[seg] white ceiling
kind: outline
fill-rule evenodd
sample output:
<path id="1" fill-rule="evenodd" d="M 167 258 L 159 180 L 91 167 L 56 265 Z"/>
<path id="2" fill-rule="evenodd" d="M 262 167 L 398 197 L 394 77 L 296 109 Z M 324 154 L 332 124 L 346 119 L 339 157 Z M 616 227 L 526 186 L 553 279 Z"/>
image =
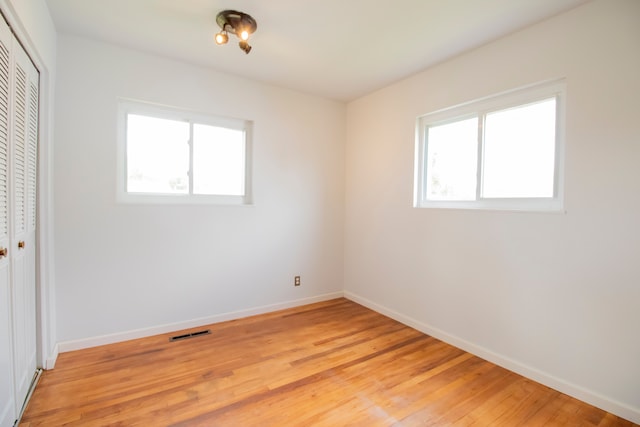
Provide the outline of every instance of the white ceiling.
<path id="1" fill-rule="evenodd" d="M 453 56 L 572 8 L 590 0 L 46 0 L 59 33 L 84 36 L 159 54 L 256 80 L 334 99 L 348 101 L 385 86 Z M 250 40 L 253 50 L 247 56 L 238 48 L 235 38 L 226 45 L 217 47 L 212 38 L 219 29 L 215 22 L 216 13 L 224 9 L 235 9 L 252 15 L 258 23 L 258 29 Z"/>

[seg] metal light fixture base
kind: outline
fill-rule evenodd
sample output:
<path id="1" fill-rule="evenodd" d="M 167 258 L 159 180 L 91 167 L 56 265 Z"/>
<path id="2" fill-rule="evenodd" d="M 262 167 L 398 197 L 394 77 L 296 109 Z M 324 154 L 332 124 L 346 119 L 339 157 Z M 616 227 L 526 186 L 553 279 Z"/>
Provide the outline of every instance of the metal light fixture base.
<path id="1" fill-rule="evenodd" d="M 248 36 L 254 33 L 257 29 L 257 23 L 255 19 L 249 15 L 245 13 L 233 10 L 223 10 L 217 14 L 216 19 L 217 24 L 220 26 L 221 30 L 220 34 L 234 33 L 240 40 L 240 47 L 247 55 L 251 50 L 251 46 L 247 43 Z M 225 39 L 224 43 L 217 43 L 220 44 L 224 44 L 227 40 Z M 242 34 L 246 32 L 244 36 Z"/>

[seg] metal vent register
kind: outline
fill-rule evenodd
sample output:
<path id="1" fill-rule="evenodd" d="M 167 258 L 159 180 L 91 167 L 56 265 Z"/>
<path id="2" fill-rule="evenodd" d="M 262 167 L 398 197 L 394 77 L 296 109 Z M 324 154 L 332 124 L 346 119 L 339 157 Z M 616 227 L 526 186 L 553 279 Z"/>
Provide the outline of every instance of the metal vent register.
<path id="1" fill-rule="evenodd" d="M 169 338 L 169 341 L 174 342 L 172 341 L 177 341 L 196 337 L 204 335 L 208 335 L 212 332 L 209 329 L 205 330 L 193 332 L 186 334 L 174 336 Z"/>

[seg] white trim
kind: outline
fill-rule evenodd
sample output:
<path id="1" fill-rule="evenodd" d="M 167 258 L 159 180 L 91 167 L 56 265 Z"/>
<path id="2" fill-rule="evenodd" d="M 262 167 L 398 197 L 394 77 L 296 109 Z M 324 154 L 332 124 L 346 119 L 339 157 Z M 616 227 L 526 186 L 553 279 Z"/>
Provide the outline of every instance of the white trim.
<path id="1" fill-rule="evenodd" d="M 54 226 L 53 153 L 53 100 L 50 95 L 53 84 L 49 70 L 45 68 L 40 70 L 40 127 L 39 131 L 40 135 L 38 154 L 39 158 L 37 201 L 38 206 L 37 227 L 38 254 L 37 259 L 38 267 L 39 295 L 39 352 L 39 366 L 45 368 L 52 355 L 50 351 L 57 356 L 55 348 L 56 336 L 55 282 L 54 261 Z"/>
<path id="2" fill-rule="evenodd" d="M 120 98 L 118 100 L 117 127 L 116 202 L 126 204 L 191 205 L 217 205 L 240 206 L 252 204 L 252 156 L 253 122 L 249 120 L 223 117 L 175 107 L 128 99 Z M 193 193 L 193 149 L 189 148 L 189 194 L 133 193 L 126 191 L 127 181 L 127 156 L 126 152 L 127 118 L 128 114 L 135 114 L 171 120 L 183 121 L 189 124 L 189 135 L 193 133 L 193 124 L 203 124 L 237 130 L 244 132 L 244 195 L 199 195 Z M 192 146 L 191 139 L 188 144 Z"/>
<path id="3" fill-rule="evenodd" d="M 564 79 L 558 78 L 531 84 L 508 90 L 459 104 L 421 115 L 419 119 L 423 120 L 425 124 L 431 124 L 449 121 L 457 117 L 462 117 L 472 115 L 480 111 L 495 111 L 528 103 L 533 99 L 543 99 L 553 93 L 563 93 L 566 89 L 566 84 Z"/>
<path id="4" fill-rule="evenodd" d="M 351 292 L 344 290 L 344 297 L 424 333 L 461 349 L 544 385 L 630 421 L 640 424 L 640 408 L 633 407 L 579 386 L 510 358 L 424 323 Z"/>
<path id="5" fill-rule="evenodd" d="M 327 294 L 279 303 L 219 314 L 180 322 L 145 328 L 88 338 L 66 341 L 58 343 L 58 348 L 61 353 L 89 348 L 104 345 L 161 334 L 223 322 L 276 311 L 329 300 L 343 297 L 343 292 L 336 292 Z"/>
<path id="6" fill-rule="evenodd" d="M 557 79 L 534 84 L 507 91 L 422 115 L 416 119 L 413 207 L 420 208 L 472 209 L 564 213 L 565 118 L 566 86 L 564 79 Z M 483 134 L 484 118 L 489 113 L 532 104 L 554 98 L 556 103 L 556 121 L 553 196 L 547 197 L 499 198 L 482 197 L 484 139 Z M 478 117 L 478 148 L 476 179 L 476 194 L 474 199 L 466 200 L 434 200 L 427 197 L 426 167 L 428 142 L 425 129 L 432 125 L 441 125 L 474 117 Z"/>
<path id="7" fill-rule="evenodd" d="M 55 368 L 55 366 L 57 359 L 59 355 L 59 345 L 56 343 L 52 352 L 46 359 L 44 365 L 44 369 L 47 370 L 51 370 Z"/>

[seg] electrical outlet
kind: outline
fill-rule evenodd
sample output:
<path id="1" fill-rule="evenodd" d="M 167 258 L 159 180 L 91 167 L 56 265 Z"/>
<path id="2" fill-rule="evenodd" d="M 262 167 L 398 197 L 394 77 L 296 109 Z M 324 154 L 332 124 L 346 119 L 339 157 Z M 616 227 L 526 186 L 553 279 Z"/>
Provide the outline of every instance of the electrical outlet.
<path id="1" fill-rule="evenodd" d="M 299 276 L 295 276 L 294 279 L 294 286 L 300 286 L 301 284 L 301 277 Z"/>

